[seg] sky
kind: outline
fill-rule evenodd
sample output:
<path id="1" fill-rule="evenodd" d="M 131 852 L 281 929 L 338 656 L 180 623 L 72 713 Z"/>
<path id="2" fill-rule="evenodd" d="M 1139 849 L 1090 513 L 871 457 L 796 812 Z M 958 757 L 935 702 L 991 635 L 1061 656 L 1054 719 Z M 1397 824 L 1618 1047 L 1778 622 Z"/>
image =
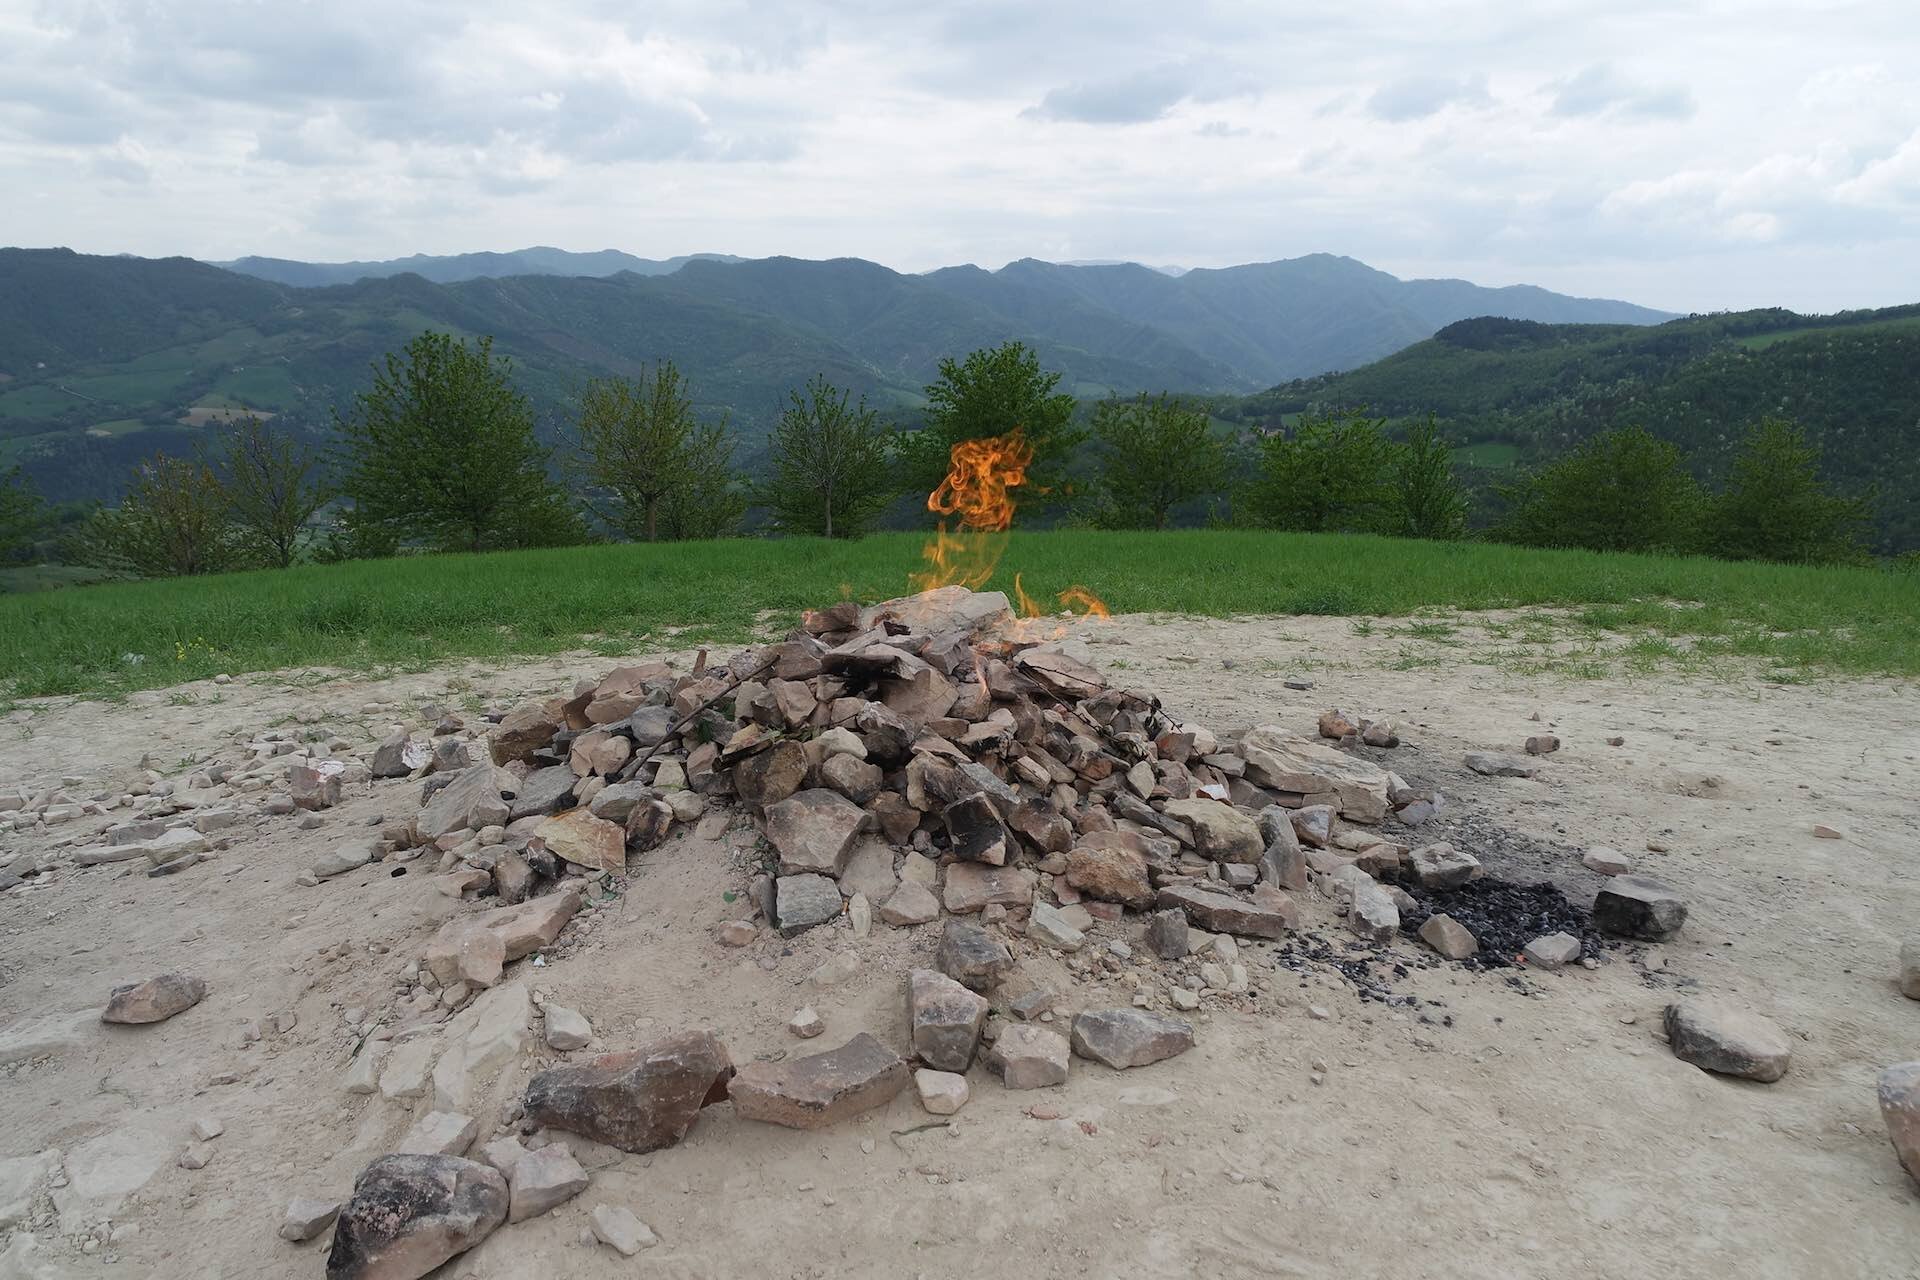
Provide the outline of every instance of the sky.
<path id="1" fill-rule="evenodd" d="M 1812 312 L 1920 301 L 1920 13 L 1915 0 L 1348 0 L 1343 4 L 1002 0 L 779 4 L 748 0 L 423 0 L 0 0 L 0 244 L 226 259 L 251 254 L 329 261 L 549 245 L 662 257 L 689 252 L 867 258 L 904 271 L 1032 257 L 1214 267 L 1322 252 L 1345 254 L 1401 276 L 1449 276 L 1630 300 L 1682 312 L 1779 305 Z"/>

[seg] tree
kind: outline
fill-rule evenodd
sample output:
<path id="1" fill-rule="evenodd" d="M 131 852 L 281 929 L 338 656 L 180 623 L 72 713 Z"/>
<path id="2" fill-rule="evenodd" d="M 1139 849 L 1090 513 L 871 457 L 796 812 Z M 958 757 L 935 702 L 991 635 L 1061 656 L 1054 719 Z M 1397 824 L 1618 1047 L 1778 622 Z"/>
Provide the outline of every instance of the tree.
<path id="1" fill-rule="evenodd" d="M 313 453 L 297 446 L 288 436 L 271 430 L 255 416 L 248 414 L 231 436 L 225 458 L 225 483 L 238 542 L 251 559 L 280 569 L 293 565 L 309 521 L 328 498 L 314 474 L 320 462 Z"/>
<path id="2" fill-rule="evenodd" d="M 1435 419 L 1431 416 L 1410 428 L 1406 440 L 1392 449 L 1388 480 L 1394 495 L 1395 532 L 1404 537 L 1452 540 L 1465 536 L 1468 496 L 1453 468 L 1452 449 L 1440 435 Z"/>
<path id="3" fill-rule="evenodd" d="M 761 490 L 759 500 L 771 509 L 778 527 L 790 532 L 852 538 L 863 534 L 892 498 L 893 437 L 863 399 L 852 405 L 850 393 L 834 387 L 817 374 L 802 391 L 793 391 L 770 440 L 771 477 Z"/>
<path id="4" fill-rule="evenodd" d="M 19 468 L 0 474 L 0 561 L 11 561 L 31 550 L 45 523 L 44 503 Z"/>
<path id="5" fill-rule="evenodd" d="M 229 495 L 212 468 L 202 458 L 185 459 L 159 454 L 136 470 L 119 508 L 97 511 L 78 537 L 81 558 L 87 563 L 149 577 L 182 576 L 216 572 L 233 567 L 237 558 Z"/>
<path id="6" fill-rule="evenodd" d="M 1076 403 L 1071 395 L 1055 391 L 1062 374 L 1042 371 L 1037 355 L 1020 342 L 1010 341 L 996 348 L 975 350 L 960 362 L 944 357 L 939 366 L 939 380 L 925 388 L 928 402 L 923 429 L 904 438 L 901 446 L 909 484 L 930 492 L 947 473 L 952 447 L 964 441 L 999 436 L 1020 429 L 1033 453 L 1024 493 L 1064 492 L 1067 465 L 1075 448 L 1087 437 L 1071 425 Z"/>
<path id="7" fill-rule="evenodd" d="M 1162 394 L 1151 398 L 1144 394 L 1132 400 L 1109 399 L 1096 406 L 1091 428 L 1099 455 L 1098 501 L 1095 522 L 1113 528 L 1166 528 L 1173 509 L 1181 503 L 1218 491 L 1226 478 L 1226 448 L 1212 433 L 1207 412 Z"/>
<path id="8" fill-rule="evenodd" d="M 1512 506 L 1494 535 L 1502 540 L 1537 546 L 1580 547 L 1594 550 L 1688 552 L 1696 546 L 1702 502 L 1698 486 L 1686 470 L 1679 449 L 1637 426 L 1607 432 L 1502 492 Z"/>
<path id="9" fill-rule="evenodd" d="M 1389 477 L 1393 451 L 1383 432 L 1384 421 L 1356 412 L 1303 417 L 1288 434 L 1276 433 L 1257 441 L 1256 475 L 1242 495 L 1243 519 L 1260 526 L 1301 532 L 1387 532 L 1393 528 L 1395 493 Z"/>
<path id="10" fill-rule="evenodd" d="M 492 339 L 484 336 L 473 345 L 429 330 L 375 367 L 373 389 L 358 395 L 351 417 L 335 419 L 345 443 L 343 493 L 354 502 L 353 525 L 386 528 L 389 543 L 399 536 L 420 538 L 441 546 L 470 550 L 548 542 L 567 500 L 546 474 L 548 451 L 536 443 L 528 401 L 512 386 L 510 361 L 492 356 Z M 384 540 L 368 531 L 361 538 L 376 545 Z"/>
<path id="11" fill-rule="evenodd" d="M 1835 495 L 1819 478 L 1820 449 L 1809 443 L 1798 425 L 1776 418 L 1765 418 L 1748 433 L 1735 460 L 1727 489 L 1709 504 L 1705 543 L 1709 553 L 1726 558 L 1828 563 L 1862 557 L 1861 534 L 1869 518 L 1868 500 Z"/>
<path id="12" fill-rule="evenodd" d="M 590 381 L 582 397 L 578 431 L 584 473 L 590 488 L 611 498 L 613 506 L 599 514 L 630 539 L 656 540 L 663 532 L 669 537 L 707 537 L 730 531 L 744 509 L 744 501 L 734 488 L 730 444 L 724 419 L 718 424 L 699 424 L 685 381 L 672 361 L 663 361 L 637 379 L 609 378 Z"/>

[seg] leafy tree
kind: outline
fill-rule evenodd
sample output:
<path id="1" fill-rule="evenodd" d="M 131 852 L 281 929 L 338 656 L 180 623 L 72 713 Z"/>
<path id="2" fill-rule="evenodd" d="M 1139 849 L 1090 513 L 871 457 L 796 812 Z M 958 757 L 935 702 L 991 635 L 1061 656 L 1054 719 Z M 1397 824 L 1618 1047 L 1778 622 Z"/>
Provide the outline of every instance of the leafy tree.
<path id="1" fill-rule="evenodd" d="M 761 489 L 759 500 L 771 509 L 778 525 L 789 532 L 858 538 L 889 503 L 895 491 L 891 474 L 894 438 L 862 398 L 855 406 L 849 393 L 834 387 L 817 374 L 802 391 L 790 391 L 789 404 L 770 438 L 771 478 Z"/>
<path id="2" fill-rule="evenodd" d="M 1394 494 L 1395 533 L 1406 537 L 1451 540 L 1464 537 L 1469 498 L 1454 469 L 1451 448 L 1440 435 L 1435 419 L 1431 416 L 1409 428 L 1406 440 L 1392 449 L 1388 478 Z"/>
<path id="3" fill-rule="evenodd" d="M 335 419 L 345 443 L 343 492 L 355 505 L 354 521 L 375 544 L 383 540 L 370 527 L 383 527 L 389 543 L 404 535 L 467 551 L 540 542 L 567 501 L 545 472 L 549 452 L 535 442 L 531 409 L 510 381 L 511 362 L 491 355 L 492 338 L 483 337 L 474 345 L 429 330 L 409 342 L 401 354 L 389 354 L 375 372 L 373 389 L 358 395 L 351 417 Z"/>
<path id="4" fill-rule="evenodd" d="M 272 431 L 256 416 L 248 414 L 230 437 L 224 463 L 225 481 L 238 543 L 249 558 L 272 567 L 289 567 L 296 559 L 309 521 L 328 498 L 315 473 L 320 461 L 312 452 L 297 446 L 289 436 Z"/>
<path id="5" fill-rule="evenodd" d="M 1818 478 L 1820 452 L 1792 422 L 1767 417 L 1748 433 L 1734 461 L 1728 488 L 1709 504 L 1705 543 L 1709 553 L 1726 558 L 1805 562 L 1830 562 L 1861 558 L 1863 552 L 1860 538 L 1869 516 L 1867 499 L 1836 495 Z"/>
<path id="6" fill-rule="evenodd" d="M 1680 450 L 1637 426 L 1607 432 L 1586 442 L 1577 450 L 1503 491 L 1512 506 L 1496 537 L 1525 545 L 1590 548 L 1595 550 L 1684 552 L 1695 548 L 1703 502 L 1697 485 L 1685 468 Z"/>
<path id="7" fill-rule="evenodd" d="M 1113 528 L 1166 528 L 1173 509 L 1182 503 L 1217 491 L 1226 482 L 1227 454 L 1224 443 L 1211 433 L 1207 412 L 1164 394 L 1151 398 L 1143 394 L 1132 400 L 1112 399 L 1100 402 L 1093 413 L 1092 432 L 1099 456 L 1098 501 L 1094 522 Z"/>
<path id="8" fill-rule="evenodd" d="M 9 561 L 20 557 L 22 553 L 30 551 L 45 522 L 45 509 L 41 498 L 17 466 L 8 472 L 0 473 L 0 561 Z"/>
<path id="9" fill-rule="evenodd" d="M 613 506 L 600 514 L 629 539 L 707 537 L 730 531 L 744 511 L 744 498 L 736 491 L 730 466 L 732 447 L 724 422 L 703 425 L 696 420 L 688 387 L 673 361 L 664 361 L 637 379 L 608 378 L 591 381 L 583 394 L 578 426 L 583 471 L 591 490 L 609 497 Z"/>
<path id="10" fill-rule="evenodd" d="M 1020 342 L 1010 341 L 996 348 L 975 350 L 960 362 L 944 357 L 939 366 L 939 380 L 925 388 L 928 401 L 923 429 L 904 438 L 901 449 L 910 486 L 931 491 L 947 473 L 952 446 L 965 441 L 1002 435 L 1020 429 L 1033 453 L 1023 494 L 1064 492 L 1067 463 L 1087 434 L 1073 426 L 1075 397 L 1055 391 L 1063 375 L 1041 370 L 1037 355 Z"/>
<path id="11" fill-rule="evenodd" d="M 119 508 L 98 511 L 78 536 L 82 562 L 148 577 L 181 576 L 216 572 L 233 567 L 239 559 L 228 492 L 212 468 L 201 458 L 185 459 L 159 454 L 136 470 Z"/>
<path id="12" fill-rule="evenodd" d="M 1356 412 L 1303 417 L 1290 434 L 1276 433 L 1257 441 L 1256 472 L 1241 498 L 1242 518 L 1256 525 L 1292 531 L 1388 532 L 1394 525 L 1395 490 L 1390 480 L 1394 449 L 1383 433 L 1384 421 Z"/>

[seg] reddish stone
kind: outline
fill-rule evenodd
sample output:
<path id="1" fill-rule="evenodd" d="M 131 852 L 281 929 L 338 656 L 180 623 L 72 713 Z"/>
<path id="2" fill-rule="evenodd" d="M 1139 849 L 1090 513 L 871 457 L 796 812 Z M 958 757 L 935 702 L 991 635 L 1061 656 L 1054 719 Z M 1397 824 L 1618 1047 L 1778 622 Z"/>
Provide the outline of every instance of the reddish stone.
<path id="1" fill-rule="evenodd" d="M 801 1129 L 822 1128 L 862 1112 L 885 1105 L 909 1083 L 910 1075 L 906 1062 L 872 1036 L 863 1032 L 840 1048 L 821 1054 L 780 1062 L 754 1062 L 740 1069 L 728 1090 L 741 1117 Z"/>
<path id="2" fill-rule="evenodd" d="M 679 1143 L 704 1106 L 726 1099 L 733 1068 L 726 1049 L 710 1031 L 677 1034 L 639 1049 L 601 1055 L 581 1064 L 556 1067 L 538 1073 L 529 1083 L 525 1098 L 525 1113 L 536 1122 L 585 1136 L 629 1152 L 644 1153 Z"/>

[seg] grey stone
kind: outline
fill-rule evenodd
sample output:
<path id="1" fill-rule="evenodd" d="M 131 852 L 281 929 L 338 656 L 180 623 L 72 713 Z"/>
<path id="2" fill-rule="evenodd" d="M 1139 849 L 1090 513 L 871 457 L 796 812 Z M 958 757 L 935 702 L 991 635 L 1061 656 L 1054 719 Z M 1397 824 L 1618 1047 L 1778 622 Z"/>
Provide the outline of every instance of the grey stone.
<path id="1" fill-rule="evenodd" d="M 710 1031 L 681 1033 L 634 1050 L 600 1055 L 582 1064 L 549 1068 L 532 1077 L 525 1095 L 525 1114 L 537 1123 L 575 1133 L 623 1150 L 642 1154 L 678 1143 L 695 1121 L 702 1106 L 725 1099 L 733 1068 L 726 1050 Z"/>
<path id="2" fill-rule="evenodd" d="M 1085 934 L 1070 923 L 1058 909 L 1045 903 L 1035 902 L 1030 913 L 1026 935 L 1029 939 L 1064 952 L 1078 951 L 1086 942 Z"/>
<path id="3" fill-rule="evenodd" d="M 1605 846 L 1594 846 L 1583 854 L 1582 863 L 1589 870 L 1601 875 L 1612 876 L 1631 874 L 1633 867 L 1632 860 L 1623 853 Z"/>
<path id="4" fill-rule="evenodd" d="M 587 1018 L 578 1012 L 550 1000 L 543 1005 L 545 1036 L 548 1047 L 561 1051 L 571 1051 L 586 1047 L 592 1039 L 592 1028 Z"/>
<path id="5" fill-rule="evenodd" d="M 589 1184 L 588 1175 L 564 1143 L 554 1142 L 526 1154 L 514 1162 L 508 1181 L 510 1196 L 509 1223 L 518 1222 L 547 1213 L 586 1189 Z"/>
<path id="6" fill-rule="evenodd" d="M 1356 935 L 1377 945 L 1389 945 L 1399 930 L 1400 919 L 1398 908 L 1390 897 L 1380 887 L 1369 880 L 1363 884 L 1356 884 L 1348 917 L 1349 926 Z"/>
<path id="7" fill-rule="evenodd" d="M 1598 929 L 1609 934 L 1649 941 L 1663 941 L 1677 934 L 1687 918 L 1687 906 L 1675 891 L 1660 881 L 1645 876 L 1622 875 L 1611 878 L 1597 894 L 1592 907 L 1593 922 Z"/>
<path id="8" fill-rule="evenodd" d="M 1772 1021 L 1727 1002 L 1704 997 L 1692 997 L 1667 1005 L 1662 1020 L 1674 1056 L 1708 1071 L 1771 1083 L 1780 1079 L 1788 1070 L 1791 1046 L 1785 1034 Z"/>
<path id="9" fill-rule="evenodd" d="M 334 1223 L 342 1207 L 340 1201 L 308 1197 L 295 1197 L 288 1202 L 277 1234 L 282 1239 L 297 1243 L 312 1239 Z"/>
<path id="10" fill-rule="evenodd" d="M 509 1206 L 509 1189 L 499 1173 L 486 1165 L 452 1156 L 394 1154 L 376 1159 L 359 1175 L 350 1198 L 339 1214 L 327 1263 L 326 1280 L 417 1280 L 449 1259 L 479 1243 L 505 1220 Z"/>
<path id="11" fill-rule="evenodd" d="M 509 805 L 509 818 L 515 820 L 532 816 L 545 816 L 573 805 L 575 788 L 580 780 L 567 765 L 554 765 L 531 771 L 523 781 Z M 623 822 L 625 815 L 613 819 L 596 805 L 590 810 L 595 816 Z"/>
<path id="12" fill-rule="evenodd" d="M 1537 761 L 1526 760 L 1493 752 L 1468 752 L 1464 758 L 1465 765 L 1474 772 L 1487 776 L 1529 779 L 1536 776 L 1541 766 Z"/>
<path id="13" fill-rule="evenodd" d="M 1889 1137 L 1901 1165 L 1912 1179 L 1920 1183 L 1920 1062 L 1908 1062 L 1887 1067 L 1877 1079 L 1877 1097 Z"/>
<path id="14" fill-rule="evenodd" d="M 939 902 L 930 888 L 918 881 L 904 880 L 882 904 L 878 911 L 881 919 L 888 924 L 902 927 L 928 923 L 939 916 Z"/>
<path id="15" fill-rule="evenodd" d="M 395 1150 L 400 1155 L 434 1155 L 463 1156 L 478 1136 L 480 1123 L 476 1118 L 462 1114 L 443 1111 L 430 1111 L 416 1122 L 402 1138 Z"/>
<path id="16" fill-rule="evenodd" d="M 1911 999 L 1920 999 L 1920 939 L 1912 939 L 1902 944 L 1899 955 L 1900 969 L 1899 984 L 1902 994 Z"/>
<path id="17" fill-rule="evenodd" d="M 659 1237 L 630 1210 L 624 1207 L 604 1205 L 595 1206 L 590 1215 L 591 1230 L 594 1237 L 625 1257 L 631 1257 L 659 1243 Z"/>
<path id="18" fill-rule="evenodd" d="M 1582 944 L 1579 938 L 1564 932 L 1557 932 L 1532 939 L 1523 947 L 1523 955 L 1528 964 L 1540 969 L 1556 970 L 1578 959 L 1582 950 Z"/>
<path id="19" fill-rule="evenodd" d="M 1148 924 L 1148 941 L 1156 955 L 1163 959 L 1181 959 L 1190 953 L 1189 925 L 1185 914 L 1179 907 L 1169 907 L 1151 913 Z"/>
<path id="20" fill-rule="evenodd" d="M 905 1061 L 868 1033 L 861 1033 L 840 1048 L 819 1054 L 778 1062 L 756 1061 L 741 1068 L 728 1088 L 737 1116 L 798 1129 L 817 1129 L 889 1103 L 909 1082 L 910 1074 Z"/>
<path id="21" fill-rule="evenodd" d="M 844 869 L 854 840 L 866 822 L 866 812 L 836 792 L 823 789 L 802 790 L 769 806 L 766 811 L 766 833 L 779 855 L 781 874 L 817 873 L 838 876 Z"/>
<path id="22" fill-rule="evenodd" d="M 1473 856 L 1457 849 L 1450 843 L 1440 842 L 1415 848 L 1408 856 L 1407 862 L 1419 884 L 1428 889 L 1455 888 L 1476 877 L 1480 871 L 1480 864 Z"/>
<path id="23" fill-rule="evenodd" d="M 1465 926 L 1446 913 L 1434 913 L 1421 925 L 1418 936 L 1444 958 L 1452 960 L 1464 960 L 1476 954 L 1479 949 L 1478 941 Z"/>
<path id="24" fill-rule="evenodd" d="M 1001 1075 L 1006 1088 L 1020 1090 L 1057 1086 L 1065 1083 L 1068 1076 L 1070 1048 L 1066 1038 L 1040 1024 L 1032 1023 L 1013 1023 L 1003 1029 L 989 1052 L 987 1060 L 989 1067 Z"/>
<path id="25" fill-rule="evenodd" d="M 841 913 L 842 899 L 837 885 L 824 875 L 810 874 L 780 875 L 775 881 L 776 923 L 783 936 L 792 937 L 807 929 L 836 919 Z"/>
<path id="26" fill-rule="evenodd" d="M 906 985 L 910 1032 L 914 1051 L 926 1065 L 941 1071 L 964 1072 L 971 1064 L 989 1008 L 987 1001 L 952 978 L 932 970 L 914 969 L 907 976 Z"/>
<path id="27" fill-rule="evenodd" d="M 198 978 L 180 974 L 166 974 L 138 983 L 115 987 L 101 1016 L 102 1022 L 122 1024 L 149 1024 L 169 1019 L 200 1002 L 208 992 L 207 984 Z"/>
<path id="28" fill-rule="evenodd" d="M 1144 1066 L 1180 1054 L 1193 1047 L 1194 1034 L 1192 1025 L 1132 1007 L 1085 1011 L 1074 1016 L 1071 1026 L 1071 1048 L 1075 1054 L 1117 1069 Z"/>
<path id="29" fill-rule="evenodd" d="M 940 971 L 972 990 L 984 992 L 997 985 L 1013 966 L 1011 953 L 1005 944 L 995 939 L 977 924 L 956 919 L 947 919 L 937 951 L 936 962 Z"/>
<path id="30" fill-rule="evenodd" d="M 1253 818 L 1225 803 L 1202 797 L 1166 801 L 1162 813 L 1186 825 L 1193 832 L 1195 848 L 1203 858 L 1228 863 L 1255 864 L 1261 859 L 1265 846 L 1258 823 Z"/>

